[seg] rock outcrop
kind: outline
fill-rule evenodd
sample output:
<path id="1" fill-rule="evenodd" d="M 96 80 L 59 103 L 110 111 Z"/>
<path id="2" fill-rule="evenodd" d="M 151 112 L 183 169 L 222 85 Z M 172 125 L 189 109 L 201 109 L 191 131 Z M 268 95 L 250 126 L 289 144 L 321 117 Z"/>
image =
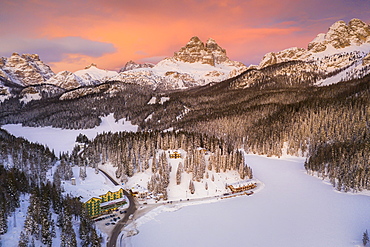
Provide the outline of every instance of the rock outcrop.
<path id="1" fill-rule="evenodd" d="M 150 63 L 139 64 L 134 62 L 135 61 L 130 60 L 130 61 L 126 63 L 124 67 L 120 69 L 119 73 L 123 72 L 136 69 L 145 68 L 151 68 L 155 66 L 154 64 Z"/>
<path id="2" fill-rule="evenodd" d="M 347 24 L 343 21 L 339 21 L 335 23 L 331 26 L 326 34 L 319 34 L 313 41 L 308 44 L 308 51 L 316 53 L 325 51 L 329 44 L 336 49 L 341 49 L 353 45 L 359 46 L 365 43 L 370 43 L 370 29 L 369 25 L 358 19 L 353 19 Z"/>
<path id="3" fill-rule="evenodd" d="M 21 86 L 26 86 L 40 84 L 44 83 L 50 78 L 55 75 L 49 66 L 43 63 L 40 59 L 38 55 L 34 54 L 27 54 L 19 55 L 18 53 L 14 53 L 8 58 L 0 58 L 0 76 L 8 80 Z"/>

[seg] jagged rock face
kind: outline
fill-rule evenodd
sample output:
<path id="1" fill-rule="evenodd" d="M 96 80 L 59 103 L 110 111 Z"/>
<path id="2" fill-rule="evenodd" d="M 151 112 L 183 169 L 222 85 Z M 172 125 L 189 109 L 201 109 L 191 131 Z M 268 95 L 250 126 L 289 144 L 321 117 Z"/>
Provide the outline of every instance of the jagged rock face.
<path id="1" fill-rule="evenodd" d="M 173 59 L 176 61 L 191 63 L 199 62 L 205 64 L 209 64 L 213 66 L 214 66 L 214 62 L 212 54 L 205 46 L 203 42 L 197 37 L 192 37 L 190 41 L 183 47 L 177 52 L 174 53 Z"/>
<path id="2" fill-rule="evenodd" d="M 205 45 L 197 36 L 191 38 L 189 42 L 177 52 L 175 52 L 172 59 L 183 62 L 192 63 L 199 62 L 203 64 L 208 64 L 214 67 L 218 63 L 222 63 L 230 59 L 226 56 L 226 51 L 217 44 L 216 41 L 210 38 Z"/>
<path id="3" fill-rule="evenodd" d="M 319 34 L 313 41 L 308 44 L 308 50 L 314 52 L 321 52 L 326 50 L 328 45 L 332 45 L 336 49 L 344 48 L 351 45 L 355 45 L 359 46 L 370 41 L 370 29 L 369 25 L 358 19 L 353 19 L 347 24 L 343 21 L 339 21 L 335 23 L 331 26 L 326 34 Z"/>
<path id="4" fill-rule="evenodd" d="M 277 63 L 295 60 L 309 61 L 315 59 L 317 54 L 326 51 L 329 45 L 338 50 L 338 54 L 341 49 L 351 46 L 360 46 L 364 44 L 370 44 L 370 26 L 359 19 L 353 19 L 347 24 L 343 21 L 338 21 L 331 26 L 326 34 L 318 34 L 314 40 L 308 44 L 308 49 L 298 48 L 290 48 L 276 53 L 272 52 L 265 55 L 261 61 L 259 67 L 262 68 Z"/>
<path id="5" fill-rule="evenodd" d="M 43 83 L 53 76 L 54 72 L 50 68 L 49 66 L 45 64 L 40 60 L 38 55 L 34 54 L 24 54 L 21 56 L 14 52 L 10 58 L 4 58 L 0 59 L 0 76 L 22 86 L 34 85 Z"/>
<path id="6" fill-rule="evenodd" d="M 363 66 L 365 66 L 370 65 L 370 53 L 368 53 L 363 59 Z"/>
<path id="7" fill-rule="evenodd" d="M 130 61 L 126 63 L 124 67 L 120 69 L 119 73 L 123 72 L 136 69 L 143 68 L 151 68 L 155 66 L 154 64 L 148 63 L 140 64 L 133 62 L 135 61 L 130 60 Z"/>
<path id="8" fill-rule="evenodd" d="M 266 54 L 261 61 L 259 67 L 264 68 L 262 67 L 267 67 L 267 66 L 283 62 L 294 60 L 300 60 L 309 57 L 309 55 L 305 49 L 304 48 L 300 48 L 294 47 L 295 48 L 291 48 L 278 52 L 271 52 Z"/>

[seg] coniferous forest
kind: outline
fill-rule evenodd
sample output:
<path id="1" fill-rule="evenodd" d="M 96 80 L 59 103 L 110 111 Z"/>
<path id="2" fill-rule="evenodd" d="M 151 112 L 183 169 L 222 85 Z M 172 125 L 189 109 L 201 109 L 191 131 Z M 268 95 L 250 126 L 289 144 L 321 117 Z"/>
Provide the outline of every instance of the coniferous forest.
<path id="1" fill-rule="evenodd" d="M 178 130 L 221 138 L 227 147 L 242 148 L 248 152 L 280 157 L 285 149 L 287 154 L 307 156 L 306 168 L 308 172 L 330 180 L 338 190 L 360 190 L 369 188 L 369 163 L 370 101 L 370 76 L 323 87 L 315 87 L 304 85 L 277 86 L 276 83 L 245 88 L 236 82 L 240 76 L 217 84 L 190 89 L 185 91 L 161 92 L 154 92 L 144 87 L 116 82 L 109 82 L 101 89 L 82 96 L 61 100 L 62 96 L 24 105 L 17 100 L 7 100 L 1 103 L 0 123 L 20 123 L 30 126 L 50 126 L 68 128 L 86 128 L 98 125 L 101 117 L 113 112 L 116 119 L 125 118 L 138 125 L 140 130 L 147 131 Z M 160 97 L 169 97 L 168 101 L 159 104 Z M 148 104 L 149 100 L 154 97 L 158 100 L 155 104 Z M 72 91 L 68 95 L 76 95 Z"/>
<path id="2" fill-rule="evenodd" d="M 0 159 L 0 237 L 8 231 L 8 217 L 15 214 L 21 203 L 24 203 L 24 198 L 29 198 L 29 204 L 22 232 L 20 233 L 18 245 L 24 247 L 35 246 L 35 241 L 39 241 L 46 246 L 54 246 L 53 241 L 57 236 L 57 228 L 60 229 L 60 233 L 61 246 L 77 246 L 76 233 L 82 241 L 80 246 L 100 246 L 101 239 L 96 232 L 95 227 L 79 199 L 68 195 L 62 195 L 61 181 L 55 178 L 60 176 L 58 172 L 54 173 L 54 179 L 54 183 L 50 183 L 46 178 L 48 170 L 54 165 L 58 159 L 48 148 L 42 145 L 29 142 L 22 138 L 17 138 L 1 130 L 0 135 L 1 154 Z M 72 218 L 78 219 L 80 224 L 78 233 L 72 227 Z"/>

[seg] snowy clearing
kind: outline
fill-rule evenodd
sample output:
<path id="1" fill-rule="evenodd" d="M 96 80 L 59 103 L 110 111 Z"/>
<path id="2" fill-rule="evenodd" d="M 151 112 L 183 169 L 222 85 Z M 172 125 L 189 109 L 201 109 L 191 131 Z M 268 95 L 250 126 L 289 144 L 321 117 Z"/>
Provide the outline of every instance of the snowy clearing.
<path id="1" fill-rule="evenodd" d="M 136 132 L 138 126 L 132 125 L 130 121 L 125 121 L 121 119 L 116 122 L 112 114 L 102 118 L 102 122 L 99 126 L 92 129 L 76 130 L 64 129 L 48 127 L 26 127 L 19 124 L 11 124 L 2 126 L 1 128 L 7 130 L 11 134 L 17 137 L 23 137 L 31 142 L 35 142 L 46 145 L 51 149 L 54 149 L 57 156 L 61 152 L 71 152 L 76 143 L 75 142 L 77 136 L 81 133 L 85 135 L 90 139 L 94 138 L 99 133 L 111 131 L 111 132 L 128 131 Z"/>

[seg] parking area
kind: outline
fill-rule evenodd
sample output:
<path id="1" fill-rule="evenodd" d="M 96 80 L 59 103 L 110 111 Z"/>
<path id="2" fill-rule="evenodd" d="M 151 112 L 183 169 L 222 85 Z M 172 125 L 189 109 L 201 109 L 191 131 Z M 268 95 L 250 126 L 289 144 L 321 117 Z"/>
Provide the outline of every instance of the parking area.
<path id="1" fill-rule="evenodd" d="M 117 210 L 113 213 L 101 216 L 93 220 L 97 223 L 99 222 L 100 223 L 99 225 L 101 225 L 102 222 L 103 224 L 103 225 L 107 226 L 111 225 L 115 225 L 120 219 L 124 217 L 124 215 L 128 212 L 125 210 Z"/>

